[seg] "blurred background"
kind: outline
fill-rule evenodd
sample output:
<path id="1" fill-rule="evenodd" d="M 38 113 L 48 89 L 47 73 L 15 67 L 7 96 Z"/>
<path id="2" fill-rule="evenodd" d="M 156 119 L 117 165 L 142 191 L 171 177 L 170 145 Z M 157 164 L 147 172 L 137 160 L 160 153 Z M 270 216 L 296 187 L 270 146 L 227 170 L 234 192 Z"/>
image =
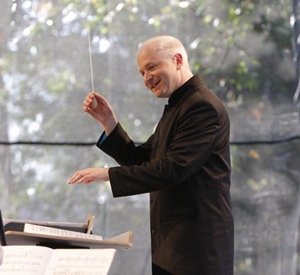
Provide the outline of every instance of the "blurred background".
<path id="1" fill-rule="evenodd" d="M 94 146 L 103 130 L 101 126 L 81 110 L 84 98 L 92 90 L 89 60 L 89 32 L 94 72 L 95 90 L 109 100 L 123 126 L 137 144 L 145 141 L 152 132 L 162 113 L 166 100 L 156 98 L 144 86 L 136 64 L 136 51 L 139 43 L 152 36 L 166 34 L 178 37 L 187 48 L 192 72 L 201 74 L 207 86 L 221 98 L 230 114 L 231 122 L 232 184 L 231 192 L 235 224 L 235 275 L 291 275 L 300 274 L 299 242 L 300 196 L 300 122 L 299 115 L 300 101 L 298 84 L 300 63 L 299 56 L 300 0 L 146 0 L 109 0 L 0 0 L 0 207 L 4 218 L 70 222 L 85 222 L 89 211 L 96 216 L 94 232 L 105 239 L 132 230 L 134 248 L 117 253 L 109 275 L 146 275 L 151 273 L 148 194 L 114 199 L 108 183 L 70 186 L 66 183 L 76 170 L 90 167 L 117 166 L 115 162 Z"/>

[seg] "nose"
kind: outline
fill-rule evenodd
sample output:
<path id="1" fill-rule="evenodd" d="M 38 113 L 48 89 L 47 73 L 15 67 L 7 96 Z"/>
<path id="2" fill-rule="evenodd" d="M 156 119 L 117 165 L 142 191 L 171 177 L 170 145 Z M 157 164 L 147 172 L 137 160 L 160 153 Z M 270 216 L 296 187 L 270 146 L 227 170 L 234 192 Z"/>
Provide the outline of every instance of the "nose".
<path id="1" fill-rule="evenodd" d="M 151 86 L 151 82 L 153 81 L 153 77 L 151 73 L 147 72 L 145 72 L 144 77 L 144 82 L 146 86 Z"/>

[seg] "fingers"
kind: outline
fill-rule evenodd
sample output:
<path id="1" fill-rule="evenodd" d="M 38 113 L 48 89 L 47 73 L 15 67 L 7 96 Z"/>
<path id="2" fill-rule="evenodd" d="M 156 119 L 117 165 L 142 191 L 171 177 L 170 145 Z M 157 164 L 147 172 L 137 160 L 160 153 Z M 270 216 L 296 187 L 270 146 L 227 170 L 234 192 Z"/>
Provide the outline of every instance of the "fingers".
<path id="1" fill-rule="evenodd" d="M 93 108 L 93 103 L 94 99 L 96 100 L 94 93 L 93 94 L 92 92 L 88 94 L 85 99 L 83 103 L 84 107 L 82 107 L 86 109 L 89 108 Z"/>
<path id="2" fill-rule="evenodd" d="M 79 184 L 84 183 L 88 183 L 92 182 L 92 181 L 87 173 L 86 170 L 80 170 L 76 172 L 68 182 L 68 184 L 72 184 L 77 183 Z"/>
<path id="3" fill-rule="evenodd" d="M 83 102 L 83 106 L 82 110 L 92 116 L 94 119 L 99 120 L 99 115 L 103 114 L 102 113 L 100 108 L 97 108 L 99 104 L 98 103 L 96 96 L 96 93 L 92 93 L 92 92 L 88 94 Z M 101 98 L 98 94 L 98 100 L 101 100 Z"/>
<path id="4" fill-rule="evenodd" d="M 92 92 L 88 94 L 83 102 L 83 107 L 82 109 L 86 112 L 90 113 L 95 112 L 97 113 L 102 111 L 110 106 L 107 100 L 105 100 L 105 98 L 98 94 Z"/>
<path id="5" fill-rule="evenodd" d="M 109 179 L 108 168 L 88 168 L 86 169 L 77 171 L 71 178 L 68 182 L 68 184 L 70 184 L 79 183 L 77 184 L 85 183 L 87 184 L 94 181 L 98 181 L 102 182 L 110 180 Z"/>

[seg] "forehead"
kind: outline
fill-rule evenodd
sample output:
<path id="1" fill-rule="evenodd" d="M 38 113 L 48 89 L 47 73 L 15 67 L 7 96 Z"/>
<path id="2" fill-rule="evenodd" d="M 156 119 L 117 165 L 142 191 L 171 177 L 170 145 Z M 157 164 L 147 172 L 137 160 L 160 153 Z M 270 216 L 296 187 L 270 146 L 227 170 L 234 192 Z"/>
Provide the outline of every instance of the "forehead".
<path id="1" fill-rule="evenodd" d="M 155 47 L 151 46 L 146 46 L 148 47 L 144 47 L 138 52 L 137 59 L 137 63 L 139 68 L 141 69 L 145 67 L 149 64 L 161 61 L 162 59 L 162 57 L 156 49 Z"/>

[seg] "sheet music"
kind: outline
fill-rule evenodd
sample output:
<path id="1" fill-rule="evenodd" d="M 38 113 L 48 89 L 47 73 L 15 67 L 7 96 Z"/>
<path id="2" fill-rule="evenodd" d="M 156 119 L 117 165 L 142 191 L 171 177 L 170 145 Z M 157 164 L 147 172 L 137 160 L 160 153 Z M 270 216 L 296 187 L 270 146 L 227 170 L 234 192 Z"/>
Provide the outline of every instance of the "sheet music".
<path id="1" fill-rule="evenodd" d="M 23 231 L 27 233 L 33 233 L 38 234 L 55 236 L 68 237 L 80 239 L 97 240 L 104 240 L 101 236 L 90 234 L 83 233 L 67 230 L 60 229 L 51 227 L 36 225 L 27 223 L 25 223 Z"/>
<path id="2" fill-rule="evenodd" d="M 44 274 L 45 265 L 46 265 L 52 253 L 52 249 L 46 247 L 24 246 L 4 246 L 3 249 L 3 262 L 0 268 L 0 274 L 11 275 L 40 275 Z"/>
<path id="3" fill-rule="evenodd" d="M 67 274 L 70 275 L 74 274 L 87 275 L 104 275 L 108 274 L 116 249 L 95 249 L 91 250 L 87 249 L 78 249 L 68 250 L 67 254 L 64 250 L 59 249 L 54 251 L 47 268 L 45 275 L 63 275 Z"/>
<path id="4" fill-rule="evenodd" d="M 7 275 L 76 275 L 96 275 L 107 275 L 114 257 L 116 249 L 55 249 L 57 250 L 46 247 L 38 246 L 5 246 L 3 249 L 3 263 L 0 267 L 0 274 Z"/>

